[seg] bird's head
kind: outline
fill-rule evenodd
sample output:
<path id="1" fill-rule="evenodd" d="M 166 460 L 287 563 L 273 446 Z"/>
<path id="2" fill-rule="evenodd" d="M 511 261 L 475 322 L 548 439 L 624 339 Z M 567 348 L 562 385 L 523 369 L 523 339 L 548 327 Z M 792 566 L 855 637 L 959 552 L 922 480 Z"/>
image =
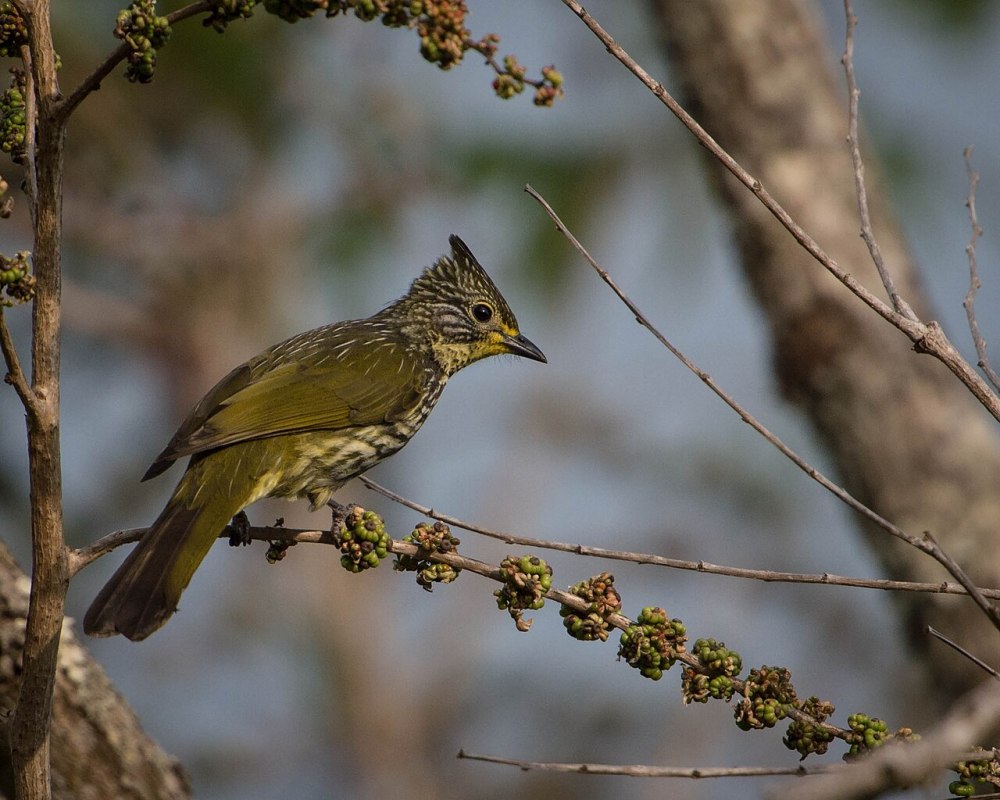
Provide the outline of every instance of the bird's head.
<path id="1" fill-rule="evenodd" d="M 458 236 L 452 235 L 449 240 L 452 250 L 451 255 L 441 257 L 415 280 L 407 293 L 395 306 L 405 319 L 404 331 L 407 335 L 428 342 L 434 357 L 449 376 L 477 360 L 496 355 L 512 354 L 543 362 L 547 360 L 538 347 L 520 333 L 516 318 L 501 293 L 465 244 Z"/>

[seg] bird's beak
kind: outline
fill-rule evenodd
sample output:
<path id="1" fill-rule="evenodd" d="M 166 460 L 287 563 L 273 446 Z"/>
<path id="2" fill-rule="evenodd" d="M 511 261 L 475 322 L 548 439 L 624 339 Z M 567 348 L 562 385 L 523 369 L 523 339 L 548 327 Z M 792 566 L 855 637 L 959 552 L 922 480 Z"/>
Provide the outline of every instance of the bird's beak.
<path id="1" fill-rule="evenodd" d="M 520 356 L 544 363 L 548 363 L 546 357 L 538 347 L 523 335 L 519 334 L 516 336 L 506 336 L 503 343 L 511 354 Z"/>

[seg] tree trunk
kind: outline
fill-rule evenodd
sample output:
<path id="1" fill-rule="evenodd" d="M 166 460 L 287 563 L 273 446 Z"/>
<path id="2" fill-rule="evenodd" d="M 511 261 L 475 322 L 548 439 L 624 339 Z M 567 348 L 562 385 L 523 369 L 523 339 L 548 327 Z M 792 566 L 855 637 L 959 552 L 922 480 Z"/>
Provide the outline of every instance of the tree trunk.
<path id="1" fill-rule="evenodd" d="M 783 395 L 803 411 L 832 458 L 844 486 L 861 501 L 914 535 L 928 530 L 983 586 L 1000 586 L 1000 548 L 995 547 L 1000 508 L 1000 445 L 995 424 L 941 364 L 913 353 L 907 340 L 866 308 L 806 254 L 752 195 L 715 162 L 708 165 L 731 222 L 747 279 L 768 320 L 776 375 Z M 681 0 L 653 0 L 669 59 L 688 109 L 720 144 L 758 179 L 827 252 L 878 295 L 886 296 L 861 238 L 851 157 L 845 142 L 847 130 L 847 93 L 812 7 L 801 0 L 707 0 L 694 4 Z M 898 607 L 937 684 L 952 696 L 982 679 L 985 674 L 945 647 L 927 647 L 923 626 L 930 623 L 990 663 L 1000 660 L 999 637 L 969 600 L 901 593 Z M 900 294 L 923 320 L 931 319 L 916 271 L 888 207 L 873 157 L 866 156 L 867 184 L 876 236 Z M 867 528 L 868 539 L 889 577 L 934 582 L 947 577 L 939 564 L 880 531 Z"/>
<path id="2" fill-rule="evenodd" d="M 131 709 L 117 693 L 103 670 L 77 640 L 70 623 L 65 621 L 59 647 L 51 726 L 52 796 L 57 800 L 102 800 L 109 798 L 144 800 L 185 800 L 191 796 L 187 777 L 180 765 L 145 734 Z M 6 548 L 0 545 L 0 709 L 12 709 L 18 699 L 30 581 L 13 560 Z M 1 748 L 6 757 L 0 760 L 0 796 L 13 797 L 13 777 L 8 748 Z"/>

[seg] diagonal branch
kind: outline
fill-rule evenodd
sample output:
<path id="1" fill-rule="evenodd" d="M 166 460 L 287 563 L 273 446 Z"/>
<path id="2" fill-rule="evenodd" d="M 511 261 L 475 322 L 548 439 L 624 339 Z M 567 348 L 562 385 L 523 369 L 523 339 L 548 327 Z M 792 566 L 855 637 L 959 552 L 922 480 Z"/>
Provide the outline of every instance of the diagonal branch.
<path id="1" fill-rule="evenodd" d="M 741 183 L 748 188 L 799 244 L 807 252 L 863 303 L 909 338 L 917 352 L 929 354 L 941 361 L 962 383 L 995 419 L 1000 422 L 1000 398 L 951 343 L 937 322 L 924 323 L 905 316 L 877 297 L 825 252 L 774 198 L 764 187 L 761 182 L 740 165 L 678 102 L 667 90 L 633 59 L 577 0 L 561 0 L 591 30 L 609 52 L 653 93 L 678 119 L 707 151 L 714 157 Z"/>
<path id="2" fill-rule="evenodd" d="M 617 285 L 606 270 L 601 267 L 569 230 L 549 204 L 529 185 L 524 188 L 543 207 L 558 229 L 584 258 L 626 306 L 640 324 L 647 330 L 727 405 L 797 467 L 847 505 L 883 530 L 934 558 L 963 586 L 996 628 L 1000 631 L 1000 610 L 986 599 L 961 567 L 944 552 L 928 532 L 921 537 L 914 536 L 875 512 L 818 470 L 795 452 L 723 390 L 713 379 L 666 339 L 641 310 Z"/>
<path id="3" fill-rule="evenodd" d="M 29 417 L 36 418 L 38 413 L 38 404 L 37 399 L 28 383 L 9 329 L 3 307 L 0 305 L 0 352 L 2 352 L 7 372 L 3 380 L 13 387 L 24 407 Z"/>
<path id="4" fill-rule="evenodd" d="M 769 582 L 840 586 L 888 591 L 905 591 L 926 593 L 968 595 L 967 590 L 957 582 L 925 582 L 865 579 L 825 573 L 813 574 L 782 572 L 718 565 L 702 560 L 694 561 L 632 551 L 614 550 L 581 544 L 538 539 L 492 529 L 442 513 L 406 498 L 378 484 L 365 476 L 358 479 L 368 488 L 397 503 L 425 516 L 459 528 L 510 544 L 569 553 L 590 557 L 640 564 L 645 564 L 708 574 Z M 1000 600 L 1000 588 L 979 588 L 984 597 Z"/>
<path id="5" fill-rule="evenodd" d="M 540 771 L 589 775 L 608 775 L 645 778 L 689 778 L 693 779 L 714 778 L 792 776 L 804 776 L 842 771 L 849 768 L 842 765 L 821 765 L 807 768 L 801 765 L 794 767 L 672 767 L 641 765 L 625 765 L 590 763 L 542 762 L 511 759 L 496 756 L 466 752 L 463 748 L 456 758 L 516 767 L 523 771 Z"/>
<path id="6" fill-rule="evenodd" d="M 927 625 L 926 632 L 948 646 L 973 663 L 978 667 L 994 678 L 1000 680 L 1000 673 L 994 668 L 987 664 L 953 640 L 934 628 L 933 626 Z"/>

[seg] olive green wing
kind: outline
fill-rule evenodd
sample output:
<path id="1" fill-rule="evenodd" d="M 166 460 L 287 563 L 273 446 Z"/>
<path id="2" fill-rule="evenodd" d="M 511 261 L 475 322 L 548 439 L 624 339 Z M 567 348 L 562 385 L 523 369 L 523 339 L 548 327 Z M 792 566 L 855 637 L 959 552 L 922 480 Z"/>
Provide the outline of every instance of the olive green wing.
<path id="1" fill-rule="evenodd" d="M 392 342 L 382 342 L 374 346 L 340 347 L 322 354 L 310 353 L 306 358 L 284 359 L 274 362 L 255 360 L 235 369 L 214 387 L 196 407 L 145 475 L 144 480 L 159 474 L 179 458 L 247 440 L 313 430 L 331 430 L 391 421 L 405 416 L 419 405 L 429 375 L 421 363 Z"/>

